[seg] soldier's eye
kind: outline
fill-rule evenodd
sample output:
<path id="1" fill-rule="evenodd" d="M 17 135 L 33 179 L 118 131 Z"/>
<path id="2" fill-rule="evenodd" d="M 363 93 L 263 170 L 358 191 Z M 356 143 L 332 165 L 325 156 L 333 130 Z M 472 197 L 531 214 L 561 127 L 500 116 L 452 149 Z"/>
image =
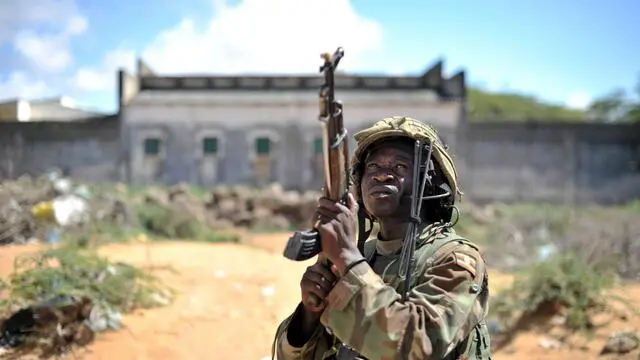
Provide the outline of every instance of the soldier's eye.
<path id="1" fill-rule="evenodd" d="M 367 170 L 375 170 L 379 168 L 377 164 L 373 163 L 370 163 L 366 165 Z"/>
<path id="2" fill-rule="evenodd" d="M 397 164 L 396 167 L 396 169 L 401 170 L 406 170 L 408 167 L 406 165 L 402 164 Z"/>

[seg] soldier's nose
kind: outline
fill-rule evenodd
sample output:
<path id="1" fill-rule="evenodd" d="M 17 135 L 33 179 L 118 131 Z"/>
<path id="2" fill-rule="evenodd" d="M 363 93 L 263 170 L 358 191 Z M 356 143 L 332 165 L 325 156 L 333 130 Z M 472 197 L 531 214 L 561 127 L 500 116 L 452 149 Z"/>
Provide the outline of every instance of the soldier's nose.
<path id="1" fill-rule="evenodd" d="M 393 181 L 393 177 L 390 173 L 386 172 L 382 173 L 381 173 L 374 176 L 374 180 L 381 183 L 389 182 Z"/>

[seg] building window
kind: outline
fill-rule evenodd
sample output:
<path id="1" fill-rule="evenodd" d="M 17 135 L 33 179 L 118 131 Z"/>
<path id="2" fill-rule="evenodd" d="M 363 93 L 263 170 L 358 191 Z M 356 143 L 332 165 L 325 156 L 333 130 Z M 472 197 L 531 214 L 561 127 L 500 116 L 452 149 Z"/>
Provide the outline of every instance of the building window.
<path id="1" fill-rule="evenodd" d="M 314 155 L 321 155 L 323 152 L 323 148 L 324 146 L 322 137 L 316 137 L 314 141 Z"/>
<path id="2" fill-rule="evenodd" d="M 264 155 L 269 155 L 271 150 L 271 140 L 267 137 L 257 137 L 255 141 L 255 150 L 257 155 L 266 156 Z"/>
<path id="3" fill-rule="evenodd" d="M 202 150 L 204 155 L 209 155 L 213 156 L 218 154 L 219 149 L 218 148 L 219 145 L 218 138 L 212 137 L 207 137 L 202 140 Z"/>
<path id="4" fill-rule="evenodd" d="M 144 155 L 147 156 L 157 156 L 160 154 L 161 148 L 161 140 L 157 138 L 146 138 L 144 141 L 143 145 Z"/>

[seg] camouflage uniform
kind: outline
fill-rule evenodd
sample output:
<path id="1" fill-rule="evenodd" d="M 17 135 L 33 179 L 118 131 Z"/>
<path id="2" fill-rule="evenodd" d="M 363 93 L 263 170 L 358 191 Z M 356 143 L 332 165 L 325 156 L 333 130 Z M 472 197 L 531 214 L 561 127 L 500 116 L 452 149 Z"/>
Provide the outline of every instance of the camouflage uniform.
<path id="1" fill-rule="evenodd" d="M 321 323 L 305 346 L 296 348 L 289 344 L 287 338 L 288 325 L 293 315 L 283 321 L 278 328 L 273 350 L 279 360 L 300 359 L 317 360 L 338 358 L 380 360 L 403 359 L 490 359 L 489 335 L 484 320 L 488 310 L 488 280 L 485 263 L 477 247 L 472 243 L 456 234 L 449 224 L 436 223 L 423 225 L 419 232 L 414 256 L 416 263 L 410 297 L 404 303 L 399 292 L 403 282 L 397 277 L 402 239 L 379 241 L 372 235 L 365 244 L 365 257 L 369 260 L 353 267 L 338 282 L 328 296 L 327 305 L 321 317 Z M 370 128 L 355 134 L 357 146 L 353 164 L 362 160 L 369 145 L 383 138 L 399 135 L 434 142 L 434 159 L 439 165 L 456 195 L 460 194 L 453 162 L 432 128 L 412 119 L 400 117 L 381 120 Z M 335 356 L 338 349 L 341 353 L 347 349 L 353 352 L 350 356 Z M 302 311 L 301 303 L 295 311 Z"/>

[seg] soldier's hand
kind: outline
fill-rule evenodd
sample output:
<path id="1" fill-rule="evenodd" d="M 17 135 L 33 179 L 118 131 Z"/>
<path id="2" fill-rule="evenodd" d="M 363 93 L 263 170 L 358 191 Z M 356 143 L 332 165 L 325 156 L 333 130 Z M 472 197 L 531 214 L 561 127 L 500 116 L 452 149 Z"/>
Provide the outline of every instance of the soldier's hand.
<path id="1" fill-rule="evenodd" d="M 341 274 L 348 264 L 363 257 L 357 247 L 356 241 L 357 227 L 357 219 L 358 205 L 353 195 L 349 192 L 346 205 L 334 202 L 326 198 L 320 198 L 316 210 L 316 214 L 318 221 L 316 227 L 319 233 L 322 246 L 323 253 L 330 261 L 336 265 Z"/>
<path id="2" fill-rule="evenodd" d="M 315 264 L 308 267 L 303 276 L 300 283 L 302 302 L 306 310 L 313 314 L 319 315 L 324 309 L 326 305 L 326 298 L 337 282 L 337 271 L 333 265 L 331 269 L 326 267 L 323 263 L 322 257 L 320 256 Z M 321 302 L 320 304 L 316 304 L 310 298 L 311 294 L 315 295 Z"/>

